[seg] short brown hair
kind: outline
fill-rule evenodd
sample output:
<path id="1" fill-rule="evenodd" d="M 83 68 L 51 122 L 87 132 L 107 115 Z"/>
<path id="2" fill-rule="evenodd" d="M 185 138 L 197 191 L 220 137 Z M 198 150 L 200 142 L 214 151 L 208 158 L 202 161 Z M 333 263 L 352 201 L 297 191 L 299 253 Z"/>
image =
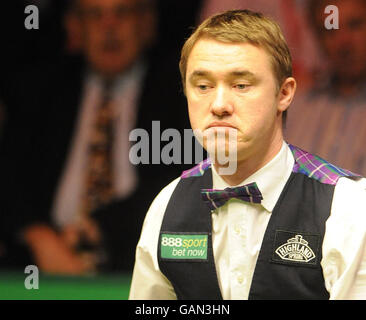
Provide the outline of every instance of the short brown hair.
<path id="1" fill-rule="evenodd" d="M 273 70 L 277 83 L 277 90 L 279 90 L 284 80 L 288 77 L 292 76 L 292 60 L 290 52 L 282 32 L 279 26 L 276 22 L 260 13 L 247 10 L 231 10 L 210 17 L 203 21 L 186 41 L 183 46 L 179 66 L 185 92 L 185 85 L 187 64 L 188 58 L 194 46 L 199 39 L 204 38 L 209 38 L 227 43 L 234 43 L 247 42 L 264 48 L 270 56 Z M 286 117 L 286 110 L 283 114 L 284 121 Z"/>

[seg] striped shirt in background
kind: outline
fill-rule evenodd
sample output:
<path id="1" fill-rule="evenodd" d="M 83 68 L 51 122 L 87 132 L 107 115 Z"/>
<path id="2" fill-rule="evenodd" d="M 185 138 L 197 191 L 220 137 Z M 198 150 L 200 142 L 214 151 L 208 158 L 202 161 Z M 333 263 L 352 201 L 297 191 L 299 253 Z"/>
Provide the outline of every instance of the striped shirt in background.
<path id="1" fill-rule="evenodd" d="M 284 136 L 286 141 L 301 148 L 319 156 L 340 167 L 362 175 L 366 177 L 366 89 L 360 95 L 351 99 L 337 98 L 328 93 L 304 94 L 296 96 L 288 112 L 288 117 Z"/>

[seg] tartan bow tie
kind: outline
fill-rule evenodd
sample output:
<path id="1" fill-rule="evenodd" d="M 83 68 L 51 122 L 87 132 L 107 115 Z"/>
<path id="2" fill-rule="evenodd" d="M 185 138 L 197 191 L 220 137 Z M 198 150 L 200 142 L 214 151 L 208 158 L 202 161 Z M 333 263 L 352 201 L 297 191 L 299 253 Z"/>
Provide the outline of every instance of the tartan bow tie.
<path id="1" fill-rule="evenodd" d="M 236 198 L 247 202 L 254 203 L 261 203 L 263 197 L 256 183 L 255 182 L 242 186 L 232 188 L 228 187 L 223 190 L 215 189 L 201 189 L 201 194 L 202 198 L 207 204 L 210 208 L 212 210 L 216 209 L 225 204 L 228 200 L 232 198 Z"/>

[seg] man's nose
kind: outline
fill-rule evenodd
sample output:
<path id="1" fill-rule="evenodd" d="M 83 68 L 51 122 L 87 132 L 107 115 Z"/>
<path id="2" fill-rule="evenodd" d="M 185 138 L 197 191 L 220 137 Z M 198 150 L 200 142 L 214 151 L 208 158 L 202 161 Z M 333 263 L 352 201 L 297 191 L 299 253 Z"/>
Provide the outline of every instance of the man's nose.
<path id="1" fill-rule="evenodd" d="M 349 49 L 349 46 L 352 42 L 352 40 L 350 36 L 346 32 L 342 31 L 338 33 L 337 34 L 335 41 L 337 45 L 338 49 L 345 50 Z"/>
<path id="2" fill-rule="evenodd" d="M 105 10 L 101 16 L 100 22 L 100 26 L 105 29 L 108 29 L 115 28 L 116 24 L 119 22 L 119 18 L 117 14 L 112 10 Z"/>
<path id="3" fill-rule="evenodd" d="M 227 115 L 229 115 L 233 113 L 233 104 L 232 102 L 230 93 L 228 88 L 222 87 L 217 87 L 214 98 L 211 105 L 211 112 L 217 116 L 221 117 Z"/>

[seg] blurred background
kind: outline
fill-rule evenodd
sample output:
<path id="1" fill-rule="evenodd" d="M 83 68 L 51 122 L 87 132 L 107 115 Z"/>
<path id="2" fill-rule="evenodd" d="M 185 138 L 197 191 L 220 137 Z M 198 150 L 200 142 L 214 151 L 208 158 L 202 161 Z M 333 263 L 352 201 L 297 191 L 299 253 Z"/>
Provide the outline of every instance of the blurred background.
<path id="1" fill-rule="evenodd" d="M 342 167 L 366 176 L 366 127 L 364 123 L 366 116 L 366 2 L 362 0 L 255 0 L 188 0 L 182 1 L 160 0 L 109 0 L 27 1 L 4 1 L 0 30 L 3 43 L 0 62 L 0 183 L 2 197 L 0 211 L 0 298 L 46 298 L 61 297 L 57 288 L 62 285 L 69 298 L 94 298 L 89 294 L 69 290 L 90 285 L 85 278 L 97 287 L 110 288 L 109 294 L 95 290 L 95 298 L 127 298 L 134 259 L 134 254 L 144 216 L 155 195 L 168 183 L 193 164 L 148 164 L 132 165 L 127 157 L 130 145 L 128 134 L 133 128 L 143 128 L 151 135 L 152 121 L 160 121 L 161 132 L 166 128 L 174 128 L 181 132 L 190 127 L 178 67 L 181 46 L 197 24 L 210 15 L 225 10 L 246 8 L 265 13 L 280 23 L 292 53 L 295 78 L 298 82 L 297 95 L 288 113 L 285 140 Z M 31 263 L 38 267 L 47 284 L 32 297 L 24 288 L 24 268 Z M 29 30 L 24 27 L 26 6 L 33 4 L 39 9 L 39 29 Z M 326 5 L 336 5 L 339 13 L 339 29 L 326 30 L 324 23 L 327 16 L 324 12 Z"/>

